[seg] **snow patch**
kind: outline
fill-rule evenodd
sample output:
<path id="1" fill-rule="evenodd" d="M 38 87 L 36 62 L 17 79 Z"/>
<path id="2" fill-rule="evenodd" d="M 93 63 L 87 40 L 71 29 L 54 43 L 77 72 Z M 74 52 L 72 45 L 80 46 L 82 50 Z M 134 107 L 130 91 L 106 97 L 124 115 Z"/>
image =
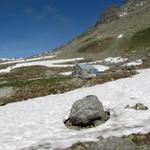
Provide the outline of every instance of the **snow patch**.
<path id="1" fill-rule="evenodd" d="M 75 65 L 70 64 L 72 65 L 68 64 L 62 64 L 60 63 L 65 63 L 75 61 L 82 60 L 85 58 L 74 58 L 72 59 L 68 59 L 52 60 L 38 61 L 30 62 L 18 63 L 18 64 L 8 67 L 5 69 L 0 69 L 0 73 L 8 73 L 13 69 L 22 67 L 33 66 L 39 66 L 54 67 L 71 67 Z"/>
<path id="2" fill-rule="evenodd" d="M 122 17 L 127 15 L 129 13 L 125 12 L 123 12 L 118 16 Z"/>
<path id="3" fill-rule="evenodd" d="M 108 66 L 100 65 L 92 65 L 100 72 L 102 72 L 108 70 L 110 68 Z"/>
<path id="4" fill-rule="evenodd" d="M 15 60 L 15 58 L 0 58 L 0 61 L 11 61 Z"/>
<path id="5" fill-rule="evenodd" d="M 56 55 L 52 55 L 48 56 L 42 56 L 33 58 L 23 59 L 25 58 L 11 59 L 7 59 L 7 62 L 0 63 L 0 66 L 2 64 L 6 64 L 19 63 L 27 62 L 39 60 L 48 59 L 56 57 Z"/>
<path id="6" fill-rule="evenodd" d="M 119 39 L 123 38 L 124 34 L 120 34 L 120 36 L 119 34 L 117 38 Z"/>
<path id="7" fill-rule="evenodd" d="M 122 66 L 137 66 L 142 64 L 143 63 L 142 59 L 138 59 L 138 60 L 131 62 L 128 63 Z"/>
<path id="8" fill-rule="evenodd" d="M 104 58 L 104 62 L 110 63 L 114 64 L 113 63 L 115 64 L 124 62 L 128 60 L 127 58 L 117 57 L 109 57 L 105 59 Z"/>
<path id="9" fill-rule="evenodd" d="M 100 39 L 104 37 L 101 35 L 96 37 L 98 39 Z"/>
<path id="10" fill-rule="evenodd" d="M 96 140 L 96 137 L 101 136 L 107 137 L 112 136 L 119 136 L 128 135 L 134 133 L 145 133 L 150 132 L 150 91 L 149 93 L 150 85 L 150 69 L 140 71 L 140 73 L 132 77 L 110 82 L 103 84 L 90 87 L 83 87 L 79 89 L 62 94 L 52 95 L 28 100 L 28 101 L 21 102 L 9 104 L 0 108 L 0 149 L 3 150 L 18 150 L 23 148 L 32 146 L 35 144 L 48 142 L 52 144 L 52 149 L 58 148 L 62 149 L 76 142 L 81 141 Z M 104 106 L 105 110 L 109 110 L 111 115 L 109 120 L 104 124 L 97 127 L 79 131 L 76 131 L 66 128 L 63 122 L 64 116 L 70 111 L 71 107 L 75 101 L 80 99 L 86 96 L 91 94 L 96 96 L 100 99 Z M 148 107 L 149 109 L 145 111 L 141 111 L 126 109 L 125 108 L 126 105 L 134 105 L 137 103 L 142 103 Z"/>
<path id="11" fill-rule="evenodd" d="M 70 71 L 68 72 L 63 72 L 59 74 L 62 75 L 67 76 L 72 75 L 72 72 Z"/>

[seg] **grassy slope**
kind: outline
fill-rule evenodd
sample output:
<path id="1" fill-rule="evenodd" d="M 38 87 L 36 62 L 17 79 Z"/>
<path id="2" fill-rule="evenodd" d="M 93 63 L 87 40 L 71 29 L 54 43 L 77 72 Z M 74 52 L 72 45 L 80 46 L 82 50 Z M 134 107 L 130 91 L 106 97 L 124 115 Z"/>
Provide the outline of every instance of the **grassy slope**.
<path id="1" fill-rule="evenodd" d="M 102 24 L 96 27 L 91 27 L 88 31 L 83 33 L 60 49 L 59 49 L 61 53 L 58 56 L 58 58 L 82 57 L 89 59 L 97 60 L 101 58 L 112 56 L 118 56 L 120 55 L 125 56 L 127 55 L 129 57 L 133 55 L 133 54 L 139 56 L 139 57 L 149 51 L 148 50 L 148 49 L 150 41 L 150 28 L 150 18 L 149 20 L 150 12 L 150 4 L 145 5 L 147 6 L 143 6 L 143 8 L 139 9 L 135 12 L 131 13 L 124 17 L 119 19 L 119 20 L 106 24 Z M 117 39 L 118 35 L 121 34 L 122 32 L 125 36 L 121 39 Z"/>
<path id="2" fill-rule="evenodd" d="M 129 48 L 132 49 L 137 49 L 150 47 L 150 27 L 149 27 L 147 28 L 146 28 L 137 32 L 134 34 L 129 42 L 130 42 Z"/>
<path id="3" fill-rule="evenodd" d="M 9 73 L 2 75 L 4 74 L 0 74 L 0 81 L 7 81 L 22 80 L 32 79 L 37 78 L 48 77 L 55 76 L 55 74 L 60 74 L 58 73 L 63 72 L 69 71 L 72 69 L 70 68 L 51 68 L 43 66 L 30 66 L 28 67 L 23 67 L 14 69 Z"/>

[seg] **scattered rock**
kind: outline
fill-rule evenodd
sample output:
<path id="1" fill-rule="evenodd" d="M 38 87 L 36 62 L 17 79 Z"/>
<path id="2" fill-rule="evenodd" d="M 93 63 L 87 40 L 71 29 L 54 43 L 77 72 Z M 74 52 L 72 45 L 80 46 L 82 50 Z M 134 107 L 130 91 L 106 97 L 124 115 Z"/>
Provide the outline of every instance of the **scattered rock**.
<path id="1" fill-rule="evenodd" d="M 4 88 L 0 88 L 0 106 L 5 105 L 4 99 L 6 99 L 10 97 L 14 94 L 15 94 L 15 91 L 13 87 L 2 87 Z"/>
<path id="2" fill-rule="evenodd" d="M 119 6 L 115 5 L 108 7 L 104 12 L 98 21 L 97 20 L 96 26 L 100 24 L 108 23 L 116 20 L 120 18 L 119 15 L 121 10 Z"/>
<path id="3" fill-rule="evenodd" d="M 70 148 L 66 149 L 69 150 L 137 150 L 137 148 L 136 144 L 135 144 L 130 140 L 127 138 L 111 137 L 110 137 L 106 139 L 105 139 L 101 137 L 99 140 L 100 141 L 95 142 L 91 142 L 79 143 L 75 144 Z"/>
<path id="4" fill-rule="evenodd" d="M 150 133 L 146 133 L 148 134 L 133 134 L 128 136 L 129 140 L 130 139 L 136 144 L 140 146 L 141 145 L 149 145 L 149 149 L 150 147 Z M 144 150 L 145 150 L 145 149 L 144 148 Z"/>
<path id="5" fill-rule="evenodd" d="M 148 107 L 141 103 L 137 103 L 136 105 L 132 106 L 127 105 L 125 108 L 133 109 L 138 110 L 148 110 Z"/>
<path id="6" fill-rule="evenodd" d="M 29 147 L 21 149 L 22 150 L 51 150 L 51 143 L 47 142 L 45 143 L 40 143 L 36 145 Z"/>
<path id="7" fill-rule="evenodd" d="M 81 87 L 83 84 L 83 80 L 79 78 L 74 78 L 68 82 L 70 83 L 70 84 L 76 87 Z"/>
<path id="8" fill-rule="evenodd" d="M 109 112 L 105 112 L 103 107 L 102 104 L 97 97 L 93 95 L 89 95 L 82 99 L 75 102 L 72 107 L 71 110 L 69 118 L 64 122 L 67 127 L 70 128 L 76 127 L 81 128 L 85 128 L 97 126 L 104 123 L 107 119 L 108 120 L 110 115 Z"/>

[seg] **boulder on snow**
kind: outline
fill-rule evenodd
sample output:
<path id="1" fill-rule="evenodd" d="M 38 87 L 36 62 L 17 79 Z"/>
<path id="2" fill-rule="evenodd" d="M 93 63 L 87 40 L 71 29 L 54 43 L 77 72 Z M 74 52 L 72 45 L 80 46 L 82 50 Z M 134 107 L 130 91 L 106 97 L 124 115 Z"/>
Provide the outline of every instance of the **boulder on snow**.
<path id="1" fill-rule="evenodd" d="M 136 105 L 132 106 L 127 105 L 125 108 L 133 109 L 138 110 L 148 110 L 148 107 L 141 103 L 137 103 Z"/>
<path id="2" fill-rule="evenodd" d="M 85 98 L 79 100 L 74 103 L 71 109 L 69 118 L 64 122 L 67 127 L 72 128 L 72 127 L 85 128 L 97 126 L 103 123 L 107 120 L 108 120 L 110 115 L 109 112 L 105 112 L 103 107 L 102 104 L 97 97 L 93 95 L 91 95 L 84 97 Z"/>

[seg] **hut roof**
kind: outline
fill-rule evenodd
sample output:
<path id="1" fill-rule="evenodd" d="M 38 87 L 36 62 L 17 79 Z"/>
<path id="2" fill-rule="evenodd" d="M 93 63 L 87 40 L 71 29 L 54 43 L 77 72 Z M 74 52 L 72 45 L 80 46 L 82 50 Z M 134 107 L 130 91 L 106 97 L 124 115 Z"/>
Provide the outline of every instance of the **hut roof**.
<path id="1" fill-rule="evenodd" d="M 93 65 L 87 64 L 77 64 L 77 66 L 84 70 L 97 70 Z"/>

